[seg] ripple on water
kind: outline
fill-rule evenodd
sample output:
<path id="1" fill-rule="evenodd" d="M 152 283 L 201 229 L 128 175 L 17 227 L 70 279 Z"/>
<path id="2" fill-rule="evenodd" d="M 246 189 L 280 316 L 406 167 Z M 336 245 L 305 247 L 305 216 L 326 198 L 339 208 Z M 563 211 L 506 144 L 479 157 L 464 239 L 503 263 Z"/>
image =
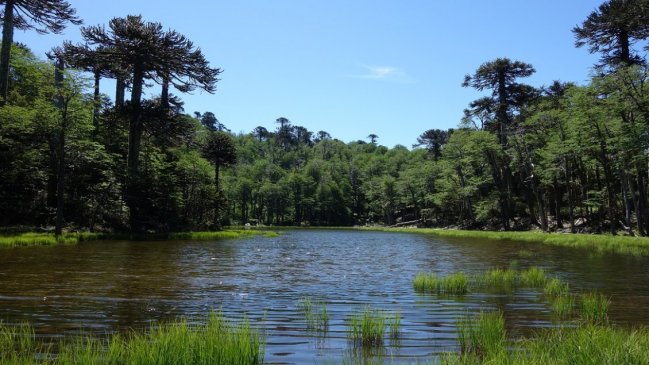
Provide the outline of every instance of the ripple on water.
<path id="1" fill-rule="evenodd" d="M 328 363 L 353 355 L 347 334 L 350 315 L 370 306 L 389 316 L 399 312 L 401 319 L 399 341 L 386 340 L 382 353 L 394 363 L 412 363 L 442 352 L 457 350 L 457 321 L 459 317 L 486 310 L 502 309 L 509 332 L 523 335 L 533 329 L 553 325 L 547 302 L 539 291 L 522 289 L 509 294 L 474 292 L 461 296 L 420 295 L 413 292 L 412 280 L 419 271 L 434 272 L 442 275 L 459 271 L 471 274 L 495 267 L 506 267 L 510 260 L 518 259 L 521 266 L 542 265 L 547 273 L 570 282 L 574 290 L 594 288 L 612 296 L 611 319 L 621 323 L 649 323 L 648 259 L 625 259 L 614 256 L 602 258 L 576 254 L 570 249 L 511 242 L 506 245 L 487 241 L 454 239 L 450 241 L 422 235 L 348 231 L 300 231 L 289 231 L 278 237 L 212 242 L 115 242 L 65 246 L 44 250 L 6 250 L 0 258 L 0 319 L 10 324 L 27 320 L 34 325 L 38 334 L 47 338 L 84 332 L 105 333 L 149 326 L 152 322 L 185 316 L 197 322 L 210 310 L 218 310 L 234 320 L 247 320 L 266 334 L 266 362 L 276 364 Z M 326 331 L 316 331 L 308 327 L 297 301 L 305 297 L 326 303 L 329 320 Z M 522 248 L 534 253 L 521 261 L 517 254 Z"/>

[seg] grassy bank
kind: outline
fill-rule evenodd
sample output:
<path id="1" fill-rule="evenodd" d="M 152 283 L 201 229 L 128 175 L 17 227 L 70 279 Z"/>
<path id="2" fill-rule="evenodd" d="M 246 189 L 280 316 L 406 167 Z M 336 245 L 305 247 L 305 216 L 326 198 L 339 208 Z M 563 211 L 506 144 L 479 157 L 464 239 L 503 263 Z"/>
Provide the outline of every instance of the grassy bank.
<path id="1" fill-rule="evenodd" d="M 460 319 L 459 330 L 460 353 L 449 354 L 442 359 L 441 363 L 448 365 L 471 364 L 527 364 L 531 365 L 564 364 L 649 364 L 649 332 L 646 328 L 634 330 L 609 326 L 594 325 L 589 323 L 576 327 L 541 330 L 532 338 L 517 341 L 513 344 L 505 341 L 507 337 L 503 316 L 499 311 Z"/>
<path id="2" fill-rule="evenodd" d="M 275 237 L 277 233 L 270 231 L 248 230 L 223 230 L 225 231 L 202 232 L 182 232 L 158 234 L 142 234 L 138 235 L 115 233 L 92 233 L 88 232 L 74 233 L 66 233 L 62 236 L 58 238 L 51 233 L 25 233 L 10 235 L 0 235 L 0 248 L 5 247 L 41 246 L 64 245 L 73 245 L 82 242 L 102 239 L 107 240 L 208 240 L 233 239 L 257 235 L 263 235 L 267 237 Z"/>
<path id="3" fill-rule="evenodd" d="M 84 232 L 86 233 L 66 233 L 57 238 L 51 233 L 24 233 L 12 235 L 0 235 L 0 247 L 36 246 L 63 245 L 73 245 L 83 241 L 89 241 L 103 238 L 103 234 Z"/>
<path id="4" fill-rule="evenodd" d="M 196 364 L 225 364 L 262 364 L 264 355 L 263 337 L 246 322 L 236 324 L 226 321 L 220 314 L 212 313 L 202 325 L 190 325 L 184 319 L 152 328 L 142 333 L 134 332 L 126 336 L 114 335 L 106 339 L 83 338 L 72 341 L 68 340 L 58 343 L 53 347 L 59 349 L 57 354 L 53 353 L 52 346 L 46 346 L 36 340 L 32 329 L 26 325 L 16 327 L 0 326 L 0 363 L 8 365 L 27 364 L 65 365 L 70 364 Z"/>
<path id="5" fill-rule="evenodd" d="M 541 232 L 480 231 L 410 228 L 387 228 L 373 227 L 366 229 L 390 232 L 398 232 L 428 234 L 444 237 L 457 238 L 469 238 L 543 243 L 543 244 L 591 249 L 600 252 L 628 254 L 643 256 L 649 256 L 649 237 L 614 236 L 610 235 L 578 234 L 547 233 Z"/>

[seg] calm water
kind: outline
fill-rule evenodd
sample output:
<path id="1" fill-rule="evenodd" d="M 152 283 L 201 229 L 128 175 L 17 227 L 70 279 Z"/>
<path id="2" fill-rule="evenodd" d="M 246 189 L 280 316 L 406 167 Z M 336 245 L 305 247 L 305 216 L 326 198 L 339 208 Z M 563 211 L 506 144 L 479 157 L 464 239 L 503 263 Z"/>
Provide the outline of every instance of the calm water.
<path id="1" fill-rule="evenodd" d="M 157 321 L 183 316 L 199 319 L 212 309 L 223 311 L 228 318 L 247 318 L 267 334 L 266 363 L 327 364 L 352 355 L 346 333 L 348 316 L 368 306 L 401 314 L 401 336 L 398 342 L 387 342 L 381 354 L 395 363 L 428 359 L 441 352 L 457 349 L 455 322 L 459 316 L 487 309 L 502 309 L 511 335 L 523 335 L 535 328 L 554 325 L 548 304 L 539 291 L 519 290 L 510 295 L 474 293 L 457 298 L 415 294 L 410 283 L 419 271 L 443 273 L 462 271 L 473 274 L 495 266 L 507 267 L 512 260 L 518 260 L 520 269 L 535 265 L 570 283 L 573 290 L 597 290 L 612 297 L 610 319 L 619 324 L 649 324 L 649 259 L 595 255 L 585 251 L 531 244 L 460 239 L 451 240 L 422 235 L 348 231 L 287 231 L 279 237 L 210 242 L 175 241 L 169 242 L 98 242 L 66 247 L 21 248 L 0 250 L 0 319 L 6 323 L 29 321 L 44 338 L 91 332 L 101 335 L 112 332 L 144 327 Z M 329 331 L 325 334 L 308 331 L 297 302 L 304 297 L 326 301 L 330 319 Z M 521 249 L 533 252 L 530 258 L 518 258 Z"/>

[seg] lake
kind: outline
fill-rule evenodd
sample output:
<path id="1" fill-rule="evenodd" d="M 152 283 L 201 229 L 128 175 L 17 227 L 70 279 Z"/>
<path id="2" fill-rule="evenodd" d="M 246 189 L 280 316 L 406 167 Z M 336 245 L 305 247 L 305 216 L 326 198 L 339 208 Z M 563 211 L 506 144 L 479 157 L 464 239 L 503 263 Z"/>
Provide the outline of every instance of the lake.
<path id="1" fill-rule="evenodd" d="M 460 296 L 443 296 L 415 293 L 411 282 L 418 272 L 435 272 L 441 275 L 462 271 L 470 275 L 495 267 L 507 267 L 516 260 L 520 269 L 536 266 L 570 284 L 573 291 L 596 290 L 612 298 L 609 316 L 612 322 L 623 325 L 649 325 L 649 258 L 598 254 L 576 249 L 517 242 L 438 238 L 430 235 L 344 230 L 287 230 L 277 237 L 255 237 L 237 240 L 209 241 L 160 241 L 148 242 L 102 241 L 69 246 L 4 249 L 0 251 L 0 321 L 11 324 L 28 321 L 45 341 L 61 337 L 90 333 L 100 336 L 114 332 L 141 328 L 180 316 L 199 321 L 212 310 L 222 311 L 227 318 L 248 320 L 266 334 L 266 364 L 326 364 L 357 355 L 347 337 L 349 316 L 369 307 L 402 316 L 399 340 L 386 340 L 384 348 L 371 356 L 382 355 L 391 363 L 409 363 L 458 349 L 456 323 L 460 316 L 498 308 L 503 311 L 509 333 L 515 336 L 530 334 L 534 329 L 558 325 L 551 312 L 547 301 L 539 290 L 519 289 L 510 294 L 475 292 Z M 302 298 L 325 302 L 329 318 L 328 332 L 310 330 L 299 305 Z"/>

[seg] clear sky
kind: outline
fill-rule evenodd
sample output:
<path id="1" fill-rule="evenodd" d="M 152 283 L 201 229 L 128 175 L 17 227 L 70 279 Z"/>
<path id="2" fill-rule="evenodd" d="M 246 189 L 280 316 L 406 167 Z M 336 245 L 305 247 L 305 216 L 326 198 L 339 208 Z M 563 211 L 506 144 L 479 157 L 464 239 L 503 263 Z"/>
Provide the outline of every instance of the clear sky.
<path id="1" fill-rule="evenodd" d="M 580 23 L 604 1 L 600 0 L 484 0 L 190 0 L 182 1 L 160 0 L 69 0 L 87 25 L 106 24 L 111 18 L 140 14 L 148 21 L 156 21 L 185 35 L 201 48 L 211 64 L 224 69 L 215 94 L 199 93 L 182 96 L 187 113 L 211 111 L 233 132 L 249 132 L 259 125 L 274 130 L 277 117 L 283 117 L 314 132 L 323 130 L 346 142 L 365 138 L 371 133 L 378 135 L 380 144 L 390 147 L 399 144 L 410 147 L 421 133 L 430 128 L 446 129 L 456 127 L 467 104 L 482 94 L 460 86 L 465 74 L 473 72 L 484 62 L 503 57 L 531 63 L 538 72 L 525 81 L 534 86 L 548 85 L 555 80 L 585 83 L 598 56 L 588 54 L 587 49 L 575 47 L 571 29 Z M 27 44 L 39 56 L 64 40 L 81 41 L 78 28 L 70 25 L 62 35 L 39 35 L 34 32 L 16 31 L 15 40 Z"/>

